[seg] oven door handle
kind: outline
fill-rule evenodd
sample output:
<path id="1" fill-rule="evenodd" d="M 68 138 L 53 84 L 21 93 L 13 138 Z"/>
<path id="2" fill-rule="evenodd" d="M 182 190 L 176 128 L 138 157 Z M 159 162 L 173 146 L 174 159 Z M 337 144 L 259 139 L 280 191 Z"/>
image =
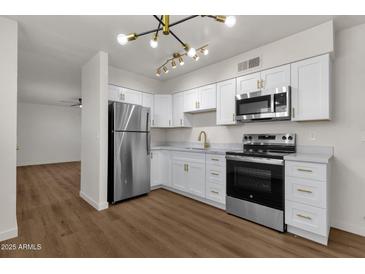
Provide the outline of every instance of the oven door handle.
<path id="1" fill-rule="evenodd" d="M 284 160 L 278 159 L 265 158 L 255 157 L 240 156 L 232 155 L 226 155 L 226 159 L 229 160 L 244 162 L 249 162 L 266 164 L 279 165 L 284 165 Z"/>

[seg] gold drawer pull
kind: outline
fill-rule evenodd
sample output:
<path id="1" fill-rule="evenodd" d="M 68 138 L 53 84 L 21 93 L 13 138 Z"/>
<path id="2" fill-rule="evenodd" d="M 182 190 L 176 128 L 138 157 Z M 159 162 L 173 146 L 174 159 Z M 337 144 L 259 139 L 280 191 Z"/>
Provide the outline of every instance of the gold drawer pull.
<path id="1" fill-rule="evenodd" d="M 211 190 L 211 192 L 215 194 L 219 194 L 219 192 L 217 191 Z"/>
<path id="2" fill-rule="evenodd" d="M 312 170 L 299 168 L 296 170 L 303 172 L 310 172 L 308 173 L 314 172 Z"/>
<path id="3" fill-rule="evenodd" d="M 211 175 L 215 175 L 216 176 L 221 175 L 219 173 L 211 172 Z"/>
<path id="4" fill-rule="evenodd" d="M 297 191 L 302 192 L 308 193 L 312 193 L 312 191 L 304 189 L 299 189 L 298 187 Z"/>
<path id="5" fill-rule="evenodd" d="M 219 161 L 219 159 L 213 158 L 210 159 L 213 161 Z"/>
<path id="6" fill-rule="evenodd" d="M 297 214 L 298 217 L 303 218 L 308 220 L 312 220 L 312 218 L 308 216 L 300 214 Z"/>

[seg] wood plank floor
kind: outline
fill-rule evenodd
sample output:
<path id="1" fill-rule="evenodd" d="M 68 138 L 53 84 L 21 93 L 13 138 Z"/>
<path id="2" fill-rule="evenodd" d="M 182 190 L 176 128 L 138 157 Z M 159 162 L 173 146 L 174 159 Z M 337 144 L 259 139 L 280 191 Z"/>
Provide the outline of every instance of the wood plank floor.
<path id="1" fill-rule="evenodd" d="M 283 234 L 227 214 L 223 211 L 165 190 L 156 190 L 145 196 L 115 205 L 101 212 L 96 211 L 79 197 L 80 163 L 63 163 L 49 165 L 22 167 L 18 168 L 17 203 L 17 210 L 19 237 L 0 243 L 5 244 L 15 243 L 42 244 L 42 249 L 38 251 L 20 250 L 12 251 L 0 250 L 0 257 L 365 257 L 365 238 L 332 228 L 328 247 L 323 246 L 287 233 Z"/>

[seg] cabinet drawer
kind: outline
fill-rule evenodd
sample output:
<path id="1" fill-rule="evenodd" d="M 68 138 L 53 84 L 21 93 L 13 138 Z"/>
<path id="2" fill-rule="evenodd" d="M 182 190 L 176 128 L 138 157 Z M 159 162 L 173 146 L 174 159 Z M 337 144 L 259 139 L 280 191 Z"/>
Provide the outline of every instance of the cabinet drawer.
<path id="1" fill-rule="evenodd" d="M 285 179 L 285 195 L 286 199 L 290 200 L 290 201 L 302 203 L 313 206 L 323 208 L 325 209 L 327 206 L 326 184 L 325 182 L 310 180 L 300 178 L 288 177 L 288 175 Z"/>
<path id="2" fill-rule="evenodd" d="M 307 231 L 325 236 L 327 236 L 327 210 L 306 205 L 286 200 L 285 211 L 285 220 L 286 224 L 302 229 Z"/>
<path id="3" fill-rule="evenodd" d="M 225 188 L 224 186 L 212 183 L 207 183 L 206 186 L 206 199 L 207 199 L 220 203 L 225 204 L 225 196 L 226 198 L 225 192 Z"/>
<path id="4" fill-rule="evenodd" d="M 226 163 L 225 155 L 207 154 L 206 156 L 206 160 L 207 164 L 214 166 L 218 166 L 225 167 Z"/>
<path id="5" fill-rule="evenodd" d="M 327 179 L 327 171 L 326 164 L 309 163 L 305 162 L 286 161 L 285 164 L 285 171 L 287 176 L 295 177 L 314 180 L 322 181 L 326 181 Z"/>
<path id="6" fill-rule="evenodd" d="M 225 173 L 225 168 L 208 164 L 207 163 L 206 170 L 206 178 L 208 179 L 212 179 L 216 180 L 223 181 L 225 180 L 226 172 Z"/>

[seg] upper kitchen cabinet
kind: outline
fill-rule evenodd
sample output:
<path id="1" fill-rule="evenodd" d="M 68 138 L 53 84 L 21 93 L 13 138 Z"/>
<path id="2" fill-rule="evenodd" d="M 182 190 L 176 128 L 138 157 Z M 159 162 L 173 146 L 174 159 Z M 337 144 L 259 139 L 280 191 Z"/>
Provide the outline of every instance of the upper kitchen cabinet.
<path id="1" fill-rule="evenodd" d="M 237 94 L 241 94 L 259 90 L 260 88 L 260 73 L 258 72 L 259 73 L 255 73 L 247 75 L 242 76 L 237 78 Z"/>
<path id="2" fill-rule="evenodd" d="M 330 57 L 328 54 L 308 59 L 291 64 L 291 75 L 292 97 L 292 120 L 295 121 L 324 120 L 331 120 L 331 115 L 330 107 L 331 99 L 331 87 L 330 83 L 331 79 L 331 64 Z"/>
<path id="3" fill-rule="evenodd" d="M 247 75 L 242 76 L 237 78 L 237 94 L 241 94 L 255 91 L 264 90 L 286 86 L 290 86 L 290 64 L 282 66 L 255 73 Z"/>
<path id="4" fill-rule="evenodd" d="M 121 94 L 120 94 L 122 103 L 123 102 L 133 104 L 142 105 L 142 93 L 137 91 L 124 88 L 122 88 Z"/>
<path id="5" fill-rule="evenodd" d="M 259 85 L 260 89 L 264 90 L 268 89 L 279 88 L 283 86 L 289 86 L 291 82 L 290 79 L 290 65 L 286 65 L 278 67 L 277 67 L 267 70 L 261 72 L 260 75 L 260 83 Z"/>
<path id="6" fill-rule="evenodd" d="M 115 101 L 120 102 L 133 104 L 142 105 L 142 93 L 140 92 L 124 88 L 112 85 L 109 85 L 108 98 L 111 101 Z"/>
<path id="7" fill-rule="evenodd" d="M 201 112 L 208 111 L 216 109 L 216 84 L 213 84 L 190 90 L 184 92 L 184 112 Z"/>
<path id="8" fill-rule="evenodd" d="M 189 114 L 185 114 L 184 111 L 184 94 L 185 93 L 181 92 L 180 93 L 176 93 L 172 95 L 172 103 L 173 107 L 172 116 L 172 126 L 175 127 L 191 127 L 191 124 L 189 120 L 190 116 Z"/>
<path id="9" fill-rule="evenodd" d="M 217 83 L 217 100 L 216 123 L 218 125 L 231 125 L 236 124 L 235 117 L 235 106 L 236 84 L 236 79 L 232 79 L 225 81 Z"/>
<path id="10" fill-rule="evenodd" d="M 152 126 L 157 127 L 171 127 L 172 125 L 172 96 L 170 95 L 154 95 L 154 115 L 152 121 Z"/>
<path id="11" fill-rule="evenodd" d="M 142 93 L 142 106 L 151 108 L 150 109 L 150 124 L 153 128 L 152 122 L 154 114 L 154 106 L 153 108 L 154 102 L 153 95 L 148 93 Z"/>

